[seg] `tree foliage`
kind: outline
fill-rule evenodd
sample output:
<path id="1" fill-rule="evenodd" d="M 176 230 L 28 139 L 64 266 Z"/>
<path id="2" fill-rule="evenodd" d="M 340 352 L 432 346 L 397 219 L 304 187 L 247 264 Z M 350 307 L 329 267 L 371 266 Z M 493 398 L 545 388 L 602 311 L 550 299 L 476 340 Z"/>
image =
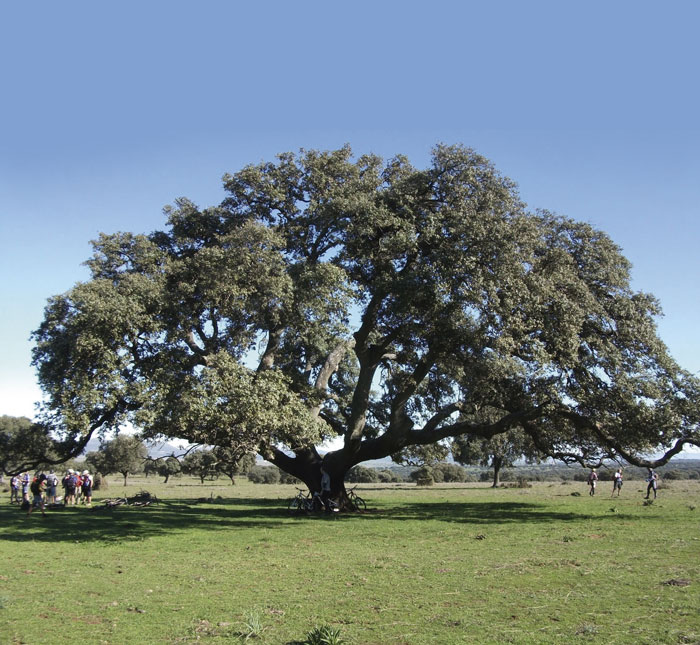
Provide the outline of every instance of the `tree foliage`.
<path id="1" fill-rule="evenodd" d="M 269 484 L 276 484 L 280 482 L 281 478 L 279 469 L 274 466 L 255 465 L 248 470 L 247 474 L 248 480 L 254 483 Z"/>
<path id="2" fill-rule="evenodd" d="M 94 471 L 106 475 L 119 472 L 124 478 L 124 483 L 126 487 L 129 474 L 135 474 L 142 471 L 148 455 L 147 448 L 138 437 L 122 434 L 103 444 L 99 450 L 86 454 L 86 461 Z"/>
<path id="3" fill-rule="evenodd" d="M 488 438 L 463 435 L 454 439 L 451 448 L 452 455 L 457 462 L 466 465 L 478 465 L 491 467 L 493 471 L 493 488 L 498 486 L 501 469 L 505 467 L 512 467 L 518 459 L 524 458 L 529 462 L 536 462 L 540 456 L 530 437 L 518 427 L 504 433 Z"/>
<path id="4" fill-rule="evenodd" d="M 178 458 L 173 455 L 165 457 L 161 457 L 154 459 L 148 459 L 144 465 L 144 471 L 146 474 L 153 473 L 165 478 L 163 484 L 168 482 L 170 477 L 182 473 L 182 467 Z"/>
<path id="5" fill-rule="evenodd" d="M 199 478 L 202 485 L 206 479 L 216 479 L 219 474 L 217 467 L 217 458 L 213 450 L 209 449 L 200 449 L 189 452 L 181 461 L 181 468 L 183 473 L 195 476 Z"/>
<path id="6" fill-rule="evenodd" d="M 235 484 L 235 476 L 240 475 L 246 475 L 250 469 L 256 465 L 256 459 L 255 454 L 249 453 L 242 455 L 237 451 L 229 448 L 218 446 L 213 451 L 216 458 L 216 470 L 230 479 L 232 484 Z"/>
<path id="7" fill-rule="evenodd" d="M 35 467 L 40 467 L 51 462 L 53 450 L 53 444 L 44 426 L 33 422 L 28 418 L 3 415 L 0 419 L 0 474 L 15 475 Z"/>
<path id="8" fill-rule="evenodd" d="M 366 460 L 405 454 L 464 436 L 488 440 L 516 429 L 525 434 L 540 453 L 589 465 L 617 455 L 639 465 L 664 463 L 688 444 L 698 445 L 699 383 L 672 360 L 656 333 L 657 300 L 630 288 L 630 265 L 606 233 L 559 215 L 527 211 L 513 183 L 473 150 L 459 146 L 436 146 L 428 168 L 416 169 L 401 155 L 385 162 L 371 154 L 354 159 L 349 147 L 329 152 L 305 151 L 247 167 L 223 179 L 227 195 L 220 205 L 202 210 L 184 198 L 166 210 L 167 229 L 149 234 L 120 233 L 100 236 L 88 262 L 91 278 L 49 301 L 42 324 L 35 333 L 34 361 L 46 398 L 45 421 L 70 444 L 130 421 L 149 437 L 175 437 L 245 453 L 256 452 L 317 490 L 322 462 L 338 492 L 348 469 Z M 314 447 L 336 435 L 342 446 L 322 457 Z M 659 460 L 641 458 L 640 454 L 663 451 Z"/>

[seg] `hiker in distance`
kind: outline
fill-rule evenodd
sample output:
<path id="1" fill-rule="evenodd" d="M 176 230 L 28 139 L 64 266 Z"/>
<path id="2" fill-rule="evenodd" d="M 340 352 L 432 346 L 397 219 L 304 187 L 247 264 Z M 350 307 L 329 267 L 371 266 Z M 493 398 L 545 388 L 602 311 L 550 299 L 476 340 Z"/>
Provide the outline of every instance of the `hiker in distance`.
<path id="1" fill-rule="evenodd" d="M 595 493 L 598 477 L 595 468 L 592 468 L 590 473 L 588 477 L 588 484 L 590 488 L 589 495 L 593 496 Z"/>
<path id="2" fill-rule="evenodd" d="M 621 491 L 623 481 L 622 468 L 618 468 L 614 475 L 613 482 L 613 489 L 611 497 L 615 495 L 616 490 L 618 498 Z"/>
<path id="3" fill-rule="evenodd" d="M 647 490 L 645 499 L 650 499 L 650 494 L 653 490 L 653 498 L 656 499 L 657 495 L 658 480 L 658 476 L 656 472 L 651 468 L 649 468 L 647 477 L 646 481 L 648 482 Z"/>

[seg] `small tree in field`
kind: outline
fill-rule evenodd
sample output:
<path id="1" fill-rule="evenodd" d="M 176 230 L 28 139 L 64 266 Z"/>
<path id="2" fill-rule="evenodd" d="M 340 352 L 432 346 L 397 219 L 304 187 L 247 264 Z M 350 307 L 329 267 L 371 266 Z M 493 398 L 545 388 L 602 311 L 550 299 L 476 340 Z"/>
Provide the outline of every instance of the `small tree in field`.
<path id="1" fill-rule="evenodd" d="M 506 433 L 489 438 L 484 438 L 464 436 L 454 440 L 452 446 L 452 453 L 456 462 L 466 465 L 478 465 L 491 467 L 493 471 L 493 480 L 492 487 L 497 487 L 500 482 L 500 473 L 502 468 L 514 466 L 515 461 L 523 457 L 530 460 L 536 460 L 537 452 L 528 437 L 522 431 L 512 430 Z"/>
<path id="2" fill-rule="evenodd" d="M 94 470 L 106 475 L 119 472 L 124 478 L 124 486 L 127 486 L 128 474 L 135 474 L 143 470 L 143 465 L 148 455 L 147 449 L 144 443 L 135 436 L 119 435 L 115 439 L 104 444 L 99 451 L 87 455 L 86 460 Z"/>
<path id="3" fill-rule="evenodd" d="M 439 477 L 441 482 L 466 482 L 468 475 L 464 468 L 454 463 L 450 463 L 442 462 L 443 463 L 436 464 L 433 469 L 436 482 L 437 482 Z"/>
<path id="4" fill-rule="evenodd" d="M 156 471 L 158 475 L 164 477 L 164 483 L 168 482 L 170 477 L 178 474 L 182 472 L 182 467 L 180 462 L 175 456 L 170 456 L 163 459 L 158 459 L 156 462 Z"/>
<path id="5" fill-rule="evenodd" d="M 271 484 L 276 484 L 280 482 L 280 473 L 279 469 L 273 466 L 268 466 L 256 465 L 248 470 L 247 476 L 249 480 L 254 483 Z"/>
<path id="6" fill-rule="evenodd" d="M 215 479 L 218 477 L 217 462 L 217 458 L 213 450 L 196 450 L 189 453 L 182 459 L 181 464 L 182 472 L 199 478 L 202 485 L 206 479 Z"/>
<path id="7" fill-rule="evenodd" d="M 252 453 L 248 453 L 241 456 L 239 452 L 229 449 L 220 447 L 216 447 L 213 451 L 217 461 L 216 466 L 217 471 L 225 475 L 231 480 L 231 484 L 235 485 L 235 476 L 240 475 L 246 475 L 250 469 L 256 465 L 256 456 Z"/>

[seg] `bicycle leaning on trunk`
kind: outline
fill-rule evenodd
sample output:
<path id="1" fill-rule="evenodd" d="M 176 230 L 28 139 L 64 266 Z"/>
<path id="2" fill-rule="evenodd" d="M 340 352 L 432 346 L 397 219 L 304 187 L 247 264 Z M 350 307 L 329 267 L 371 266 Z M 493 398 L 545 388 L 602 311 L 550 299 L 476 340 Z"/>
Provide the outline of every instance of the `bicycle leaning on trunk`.
<path id="1" fill-rule="evenodd" d="M 324 503 L 320 493 L 316 492 L 312 493 L 303 489 L 297 487 L 297 494 L 288 501 L 287 510 L 293 515 L 326 512 L 334 513 L 340 511 L 340 506 L 335 499 L 330 498 Z M 362 512 L 366 511 L 366 501 L 355 493 L 354 488 L 347 491 L 347 510 L 358 512 Z"/>

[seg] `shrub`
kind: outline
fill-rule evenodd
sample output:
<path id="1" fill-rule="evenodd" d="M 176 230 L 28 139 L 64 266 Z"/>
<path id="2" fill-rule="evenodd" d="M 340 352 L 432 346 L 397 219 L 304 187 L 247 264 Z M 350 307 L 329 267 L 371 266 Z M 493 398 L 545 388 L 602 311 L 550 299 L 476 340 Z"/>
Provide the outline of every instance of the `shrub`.
<path id="1" fill-rule="evenodd" d="M 402 477 L 397 473 L 389 469 L 385 469 L 377 472 L 378 479 L 382 483 L 396 483 L 404 481 Z"/>
<path id="2" fill-rule="evenodd" d="M 411 473 L 410 478 L 415 481 L 418 486 L 432 486 L 436 481 L 434 475 L 434 471 L 432 467 L 426 465 L 419 468 Z"/>
<path id="3" fill-rule="evenodd" d="M 280 472 L 278 468 L 274 466 L 260 466 L 256 465 L 249 470 L 247 474 L 248 480 L 254 483 L 269 484 L 276 484 L 280 482 Z"/>
<path id="4" fill-rule="evenodd" d="M 453 463 L 440 463 L 435 466 L 434 471 L 435 481 L 438 481 L 437 477 L 437 473 L 440 473 L 444 482 L 463 482 L 467 480 L 467 471 L 462 467 Z"/>
<path id="5" fill-rule="evenodd" d="M 517 487 L 520 488 L 531 488 L 532 486 L 530 482 L 524 477 L 521 476 L 517 478 Z"/>
<path id="6" fill-rule="evenodd" d="M 340 645 L 345 642 L 340 635 L 340 629 L 335 629 L 328 625 L 324 625 L 320 627 L 316 627 L 308 633 L 304 642 L 304 645 Z"/>
<path id="7" fill-rule="evenodd" d="M 108 487 L 107 479 L 99 472 L 94 475 L 93 480 L 93 490 L 97 491 L 98 490 L 102 490 Z"/>
<path id="8" fill-rule="evenodd" d="M 681 480 L 686 478 L 685 474 L 679 470 L 670 470 L 662 474 L 662 478 L 668 480 Z"/>
<path id="9" fill-rule="evenodd" d="M 376 469 L 357 465 L 348 471 L 344 480 L 350 483 L 376 483 L 380 481 L 378 473 Z"/>

